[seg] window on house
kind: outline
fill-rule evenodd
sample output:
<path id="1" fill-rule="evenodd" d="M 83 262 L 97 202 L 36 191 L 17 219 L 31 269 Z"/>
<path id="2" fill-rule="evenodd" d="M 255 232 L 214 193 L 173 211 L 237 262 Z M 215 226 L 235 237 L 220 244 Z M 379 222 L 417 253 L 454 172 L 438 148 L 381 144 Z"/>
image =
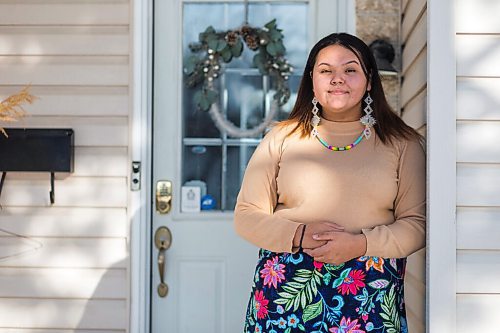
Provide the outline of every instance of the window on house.
<path id="1" fill-rule="evenodd" d="M 196 184 L 202 187 L 202 196 L 205 191 L 215 199 L 215 210 L 222 211 L 233 210 L 246 165 L 262 136 L 251 138 L 233 138 L 222 133 L 215 125 L 207 111 L 198 110 L 193 99 L 195 90 L 188 88 L 183 84 L 183 133 L 182 180 L 183 184 Z M 183 60 L 192 55 L 188 44 L 198 41 L 198 35 L 210 26 L 219 31 L 226 31 L 240 27 L 248 14 L 248 25 L 255 27 L 262 27 L 268 22 L 275 18 L 278 28 L 283 31 L 287 59 L 295 70 L 288 80 L 291 91 L 291 98 L 281 109 L 275 118 L 284 120 L 291 111 L 303 69 L 297 66 L 303 66 L 307 57 L 308 47 L 307 39 L 308 35 L 308 2 L 286 1 L 271 1 L 263 3 L 250 3 L 246 9 L 243 2 L 185 3 L 183 7 Z M 241 129 L 251 128 L 260 123 L 270 110 L 273 93 L 269 77 L 263 77 L 252 64 L 254 53 L 245 47 L 242 56 L 225 65 L 216 84 L 219 95 L 220 112 L 229 120 Z"/>

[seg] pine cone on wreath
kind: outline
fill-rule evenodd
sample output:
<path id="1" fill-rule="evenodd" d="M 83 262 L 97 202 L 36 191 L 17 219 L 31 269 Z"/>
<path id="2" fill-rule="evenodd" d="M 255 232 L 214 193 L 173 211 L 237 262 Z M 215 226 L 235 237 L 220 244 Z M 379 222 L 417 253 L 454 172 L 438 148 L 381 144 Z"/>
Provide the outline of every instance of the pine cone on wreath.
<path id="1" fill-rule="evenodd" d="M 251 34 L 253 32 L 253 28 L 247 25 L 245 25 L 241 27 L 241 32 L 243 35 L 244 36 Z"/>
<path id="2" fill-rule="evenodd" d="M 225 36 L 225 39 L 228 45 L 230 46 L 234 46 L 239 38 L 238 33 L 237 33 L 233 31 L 229 31 Z"/>
<path id="3" fill-rule="evenodd" d="M 259 45 L 259 39 L 252 35 L 247 35 L 245 38 L 245 42 L 249 48 L 249 49 L 254 50 L 258 49 Z"/>

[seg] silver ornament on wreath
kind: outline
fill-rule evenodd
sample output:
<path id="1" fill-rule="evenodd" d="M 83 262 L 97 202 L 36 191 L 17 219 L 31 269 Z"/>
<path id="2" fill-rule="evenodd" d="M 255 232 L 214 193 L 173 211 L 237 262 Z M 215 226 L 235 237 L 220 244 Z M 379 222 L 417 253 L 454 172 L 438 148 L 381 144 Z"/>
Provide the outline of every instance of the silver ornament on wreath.
<path id="1" fill-rule="evenodd" d="M 192 53 L 185 61 L 184 72 L 186 76 L 185 81 L 187 86 L 197 89 L 194 95 L 194 102 L 199 110 L 208 111 L 212 119 L 219 130 L 233 137 L 250 137 L 260 135 L 270 123 L 274 120 L 274 116 L 282 105 L 290 99 L 290 91 L 287 80 L 293 71 L 293 67 L 289 64 L 285 56 L 286 49 L 283 44 L 283 35 L 276 25 L 276 20 L 272 20 L 261 28 L 252 27 L 246 24 L 237 29 L 220 32 L 215 31 L 213 27 L 208 27 L 204 32 L 199 34 L 199 41 L 188 45 Z M 271 110 L 262 123 L 251 129 L 241 129 L 226 119 L 220 112 L 219 95 L 216 82 L 222 73 L 224 65 L 241 56 L 245 45 L 250 50 L 255 52 L 253 59 L 254 64 L 262 75 L 269 76 L 274 85 L 275 92 L 271 104 Z"/>

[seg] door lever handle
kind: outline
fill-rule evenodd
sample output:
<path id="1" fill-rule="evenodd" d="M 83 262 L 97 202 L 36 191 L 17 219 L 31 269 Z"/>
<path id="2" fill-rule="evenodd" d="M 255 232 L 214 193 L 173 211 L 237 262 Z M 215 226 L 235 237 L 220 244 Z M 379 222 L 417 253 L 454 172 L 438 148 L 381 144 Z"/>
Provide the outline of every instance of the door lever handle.
<path id="1" fill-rule="evenodd" d="M 160 278 L 160 282 L 157 289 L 158 293 L 160 297 L 165 297 L 168 293 L 168 286 L 164 281 L 164 277 L 165 257 L 165 248 L 161 248 L 159 249 L 158 260 L 158 265 Z"/>
<path id="2" fill-rule="evenodd" d="M 155 245 L 159 251 L 157 260 L 159 272 L 160 280 L 157 290 L 160 297 L 165 297 L 168 293 L 168 286 L 165 282 L 164 278 L 165 274 L 166 259 L 165 252 L 171 247 L 172 238 L 170 230 L 167 227 L 163 226 L 157 229 L 155 233 Z"/>

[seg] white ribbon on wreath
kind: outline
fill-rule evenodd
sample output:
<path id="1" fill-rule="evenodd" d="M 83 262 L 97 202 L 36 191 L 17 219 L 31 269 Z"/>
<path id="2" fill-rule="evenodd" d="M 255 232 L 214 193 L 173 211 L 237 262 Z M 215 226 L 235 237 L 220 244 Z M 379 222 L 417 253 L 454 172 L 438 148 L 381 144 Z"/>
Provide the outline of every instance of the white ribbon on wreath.
<path id="1" fill-rule="evenodd" d="M 218 102 L 213 103 L 210 108 L 208 112 L 217 128 L 223 133 L 236 138 L 254 137 L 258 136 L 264 132 L 269 125 L 275 121 L 275 116 L 279 109 L 279 105 L 277 100 L 273 99 L 272 100 L 270 108 L 270 112 L 266 115 L 261 123 L 249 129 L 243 129 L 237 126 L 229 120 L 223 116 L 220 110 L 220 107 Z M 209 86 L 212 88 L 212 85 Z"/>
<path id="2" fill-rule="evenodd" d="M 260 124 L 255 126 L 256 127 L 246 129 L 240 128 L 234 124 L 229 120 L 222 115 L 220 111 L 219 104 L 216 103 L 212 104 L 208 113 L 219 130 L 223 133 L 235 138 L 240 138 L 255 137 L 259 135 L 264 132 L 269 125 L 274 121 L 274 117 L 278 109 L 278 102 L 273 101 L 271 105 L 271 109 L 270 111 Z"/>
<path id="3" fill-rule="evenodd" d="M 267 127 L 273 122 L 274 122 L 274 118 L 279 108 L 277 101 L 273 100 L 271 104 L 270 111 L 265 117 L 261 123 L 252 128 L 248 129 L 243 129 L 237 126 L 229 120 L 222 115 L 220 108 L 218 103 L 213 103 L 210 108 L 208 112 L 217 128 L 222 132 L 232 137 L 238 138 L 251 137 L 255 137 L 259 135 L 264 132 Z"/>

